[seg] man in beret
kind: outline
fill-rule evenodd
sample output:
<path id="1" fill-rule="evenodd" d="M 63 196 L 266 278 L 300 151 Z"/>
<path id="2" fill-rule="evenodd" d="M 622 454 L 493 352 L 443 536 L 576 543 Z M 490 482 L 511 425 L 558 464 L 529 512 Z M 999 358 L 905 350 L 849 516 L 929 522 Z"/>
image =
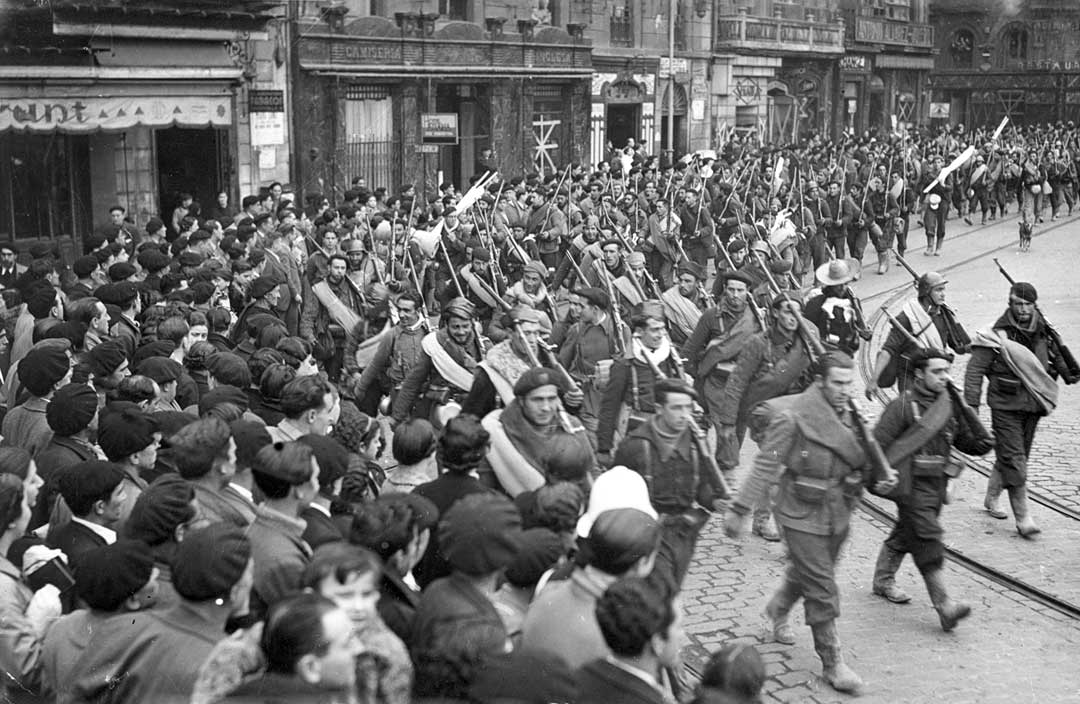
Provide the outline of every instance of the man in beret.
<path id="1" fill-rule="evenodd" d="M 182 365 L 167 357 L 159 357 L 155 356 L 144 360 L 137 366 L 137 373 L 151 379 L 157 383 L 160 388 L 160 393 L 149 408 L 150 412 L 165 411 L 183 411 L 177 400 L 177 393 L 180 380 L 185 373 Z"/>
<path id="2" fill-rule="evenodd" d="M 256 316 L 267 315 L 282 321 L 277 311 L 280 290 L 276 282 L 271 276 L 262 275 L 253 280 L 248 290 L 248 302 L 241 311 L 233 328 L 231 339 L 234 344 L 239 344 L 242 340 L 247 331 L 249 322 Z"/>
<path id="3" fill-rule="evenodd" d="M 589 469 L 595 468 L 595 459 L 589 438 L 580 420 L 566 413 L 561 403 L 566 390 L 564 383 L 558 373 L 545 367 L 534 367 L 523 374 L 514 385 L 515 398 L 503 409 L 491 411 L 481 422 L 491 436 L 491 446 L 480 473 L 513 498 L 525 491 L 532 491 L 547 483 L 562 481 L 586 482 Z"/>
<path id="4" fill-rule="evenodd" d="M 33 456 L 48 444 L 51 433 L 46 417 L 46 409 L 54 393 L 70 381 L 72 374 L 71 360 L 68 350 L 71 344 L 55 345 L 38 343 L 19 361 L 17 373 L 22 386 L 30 395 L 25 402 L 10 409 L 4 417 L 2 425 L 3 446 L 22 447 Z"/>
<path id="5" fill-rule="evenodd" d="M 1053 411 L 1057 403 L 1058 375 L 1068 384 L 1076 383 L 1080 377 L 1064 360 L 1037 305 L 1038 292 L 1029 282 L 1016 282 L 1010 288 L 1007 309 L 993 325 L 991 334 L 977 333 L 972 343 L 972 355 L 965 374 L 964 397 L 967 404 L 977 410 L 980 404 L 984 377 L 988 381 L 987 402 L 990 407 L 992 427 L 995 438 L 995 463 L 988 485 L 984 506 L 993 517 L 1004 519 L 1008 515 L 997 505 L 1002 489 L 1007 489 L 1018 532 L 1025 538 L 1031 538 L 1041 531 L 1029 514 L 1027 495 L 1028 461 L 1039 419 Z"/>
<path id="6" fill-rule="evenodd" d="M 620 311 L 624 317 L 628 317 L 632 308 L 648 298 L 658 298 L 660 294 L 647 270 L 645 253 L 635 251 L 628 253 L 625 257 L 626 266 L 623 275 L 613 280 L 612 285 L 617 294 L 618 300 L 615 304 L 620 306 Z"/>
<path id="7" fill-rule="evenodd" d="M 297 441 L 311 448 L 318 468 L 318 490 L 308 505 L 300 510 L 299 517 L 307 524 L 301 538 L 314 550 L 328 543 L 344 541 L 345 537 L 338 525 L 331 517 L 330 509 L 334 498 L 340 494 L 345 474 L 348 472 L 350 459 L 348 450 L 337 440 L 328 436 L 308 434 L 301 437 Z"/>
<path id="8" fill-rule="evenodd" d="M 439 329 L 428 333 L 421 341 L 421 353 L 403 381 L 391 409 L 392 423 L 397 424 L 410 417 L 431 419 L 437 427 L 442 427 L 448 418 L 460 411 L 461 405 L 472 386 L 477 366 L 491 347 L 490 341 L 480 335 L 475 315 L 476 308 L 467 298 L 457 297 L 442 306 Z"/>
<path id="9" fill-rule="evenodd" d="M 772 301 L 773 323 L 769 330 L 751 336 L 741 350 L 725 386 L 717 413 L 718 427 L 718 443 L 722 440 L 731 449 L 730 456 L 736 464 L 751 413 L 758 404 L 780 396 L 800 393 L 812 383 L 813 363 L 807 343 L 801 338 L 799 319 L 801 308 L 798 298 L 792 294 L 787 297 L 776 296 Z M 767 501 L 755 508 L 753 533 L 770 542 L 779 541 L 779 535 L 772 520 Z M 815 334 L 815 330 L 807 326 L 805 334 Z M 735 469 L 733 464 L 725 469 Z"/>
<path id="10" fill-rule="evenodd" d="M 100 648 L 85 653 L 79 661 L 77 674 L 69 679 L 76 701 L 96 701 L 107 698 L 128 702 L 177 702 L 190 700 L 202 667 L 218 642 L 225 638 L 225 623 L 231 618 L 246 615 L 248 611 L 252 564 L 251 544 L 240 528 L 219 522 L 186 533 L 176 552 L 172 579 L 180 601 L 167 609 L 139 611 L 120 620 L 125 630 L 117 629 L 115 637 L 104 638 Z"/>
<path id="11" fill-rule="evenodd" d="M 93 652 L 114 639 L 123 639 L 122 630 L 128 627 L 124 620 L 112 617 L 153 608 L 158 604 L 159 574 L 149 547 L 141 541 L 122 539 L 111 545 L 95 548 L 88 552 L 75 577 L 75 590 L 79 600 L 90 607 L 76 610 L 56 620 L 49 628 L 41 645 L 42 684 L 41 695 L 45 700 L 71 701 L 71 683 L 80 677 L 79 662 L 85 652 Z"/>
<path id="12" fill-rule="evenodd" d="M 302 272 L 292 251 L 293 233 L 284 234 L 278 231 L 267 232 L 264 245 L 266 258 L 263 274 L 278 284 L 279 297 L 273 309 L 285 323 L 291 335 L 298 334 L 300 304 L 303 302 L 301 288 Z"/>
<path id="13" fill-rule="evenodd" d="M 148 485 L 143 475 L 151 475 L 156 465 L 158 451 L 161 443 L 161 434 L 156 420 L 136 407 L 126 406 L 106 409 L 98 423 L 98 444 L 108 460 L 120 466 L 125 471 L 125 492 L 128 496 L 116 529 L 121 530 L 135 502 Z"/>
<path id="14" fill-rule="evenodd" d="M 682 260 L 676 268 L 676 283 L 661 294 L 660 300 L 664 307 L 669 324 L 669 332 L 672 342 L 681 349 L 690 337 L 701 318 L 702 313 L 712 302 L 708 300 L 704 287 L 705 273 L 704 266 L 694 261 Z"/>
<path id="15" fill-rule="evenodd" d="M 72 301 L 92 295 L 98 284 L 94 277 L 100 266 L 97 256 L 87 255 L 77 258 L 72 265 L 72 270 L 77 280 L 66 289 L 68 300 Z"/>
<path id="16" fill-rule="evenodd" d="M 557 290 L 564 285 L 571 290 L 576 286 L 584 286 L 588 283 L 579 281 L 571 263 L 571 258 L 587 276 L 592 269 L 592 263 L 603 257 L 599 243 L 600 231 L 600 225 L 598 217 L 590 214 L 586 216 L 581 224 L 574 228 L 573 237 L 562 260 L 552 280 L 552 289 Z"/>
<path id="17" fill-rule="evenodd" d="M 758 319 L 749 297 L 750 278 L 741 271 L 725 273 L 721 278 L 723 291 L 716 305 L 705 311 L 684 348 L 687 358 L 687 371 L 695 380 L 695 387 L 702 396 L 711 421 L 718 433 L 722 424 L 719 417 L 725 387 L 740 352 L 752 337 L 762 331 L 763 319 Z M 716 453 L 718 463 L 722 471 L 732 471 L 737 464 L 739 455 L 724 443 L 718 442 Z"/>
<path id="18" fill-rule="evenodd" d="M 695 439 L 694 416 L 697 394 L 688 382 L 677 379 L 660 379 L 654 388 L 655 412 L 650 419 L 628 432 L 616 451 L 614 463 L 638 472 L 645 479 L 653 508 L 660 514 L 661 542 L 655 569 L 672 585 L 680 586 L 689 566 L 698 536 L 718 495 L 706 459 L 702 457 Z"/>
<path id="19" fill-rule="evenodd" d="M 598 427 L 600 406 L 614 358 L 629 348 L 631 341 L 629 328 L 620 320 L 618 325 L 611 313 L 611 302 L 607 292 L 603 289 L 590 287 L 576 290 L 582 301 L 580 320 L 571 327 L 559 352 L 559 360 L 579 385 L 584 393 L 584 399 L 578 416 L 586 427 L 592 447 L 596 447 L 596 431 Z"/>
<path id="20" fill-rule="evenodd" d="M 427 330 L 427 321 L 424 315 L 423 298 L 419 292 L 411 289 L 400 294 L 393 303 L 398 315 L 398 321 L 388 333 L 380 339 L 372 357 L 355 383 L 353 391 L 359 410 L 370 416 L 376 416 L 384 397 L 390 397 L 391 402 L 396 391 L 416 363 L 422 353 L 421 344 Z"/>
<path id="21" fill-rule="evenodd" d="M 504 298 L 512 304 L 528 305 L 539 310 L 545 310 L 554 311 L 554 302 L 549 296 L 548 289 L 545 283 L 548 273 L 546 266 L 540 260 L 534 260 L 525 265 L 522 271 L 522 278 L 511 286 L 507 291 Z"/>
<path id="22" fill-rule="evenodd" d="M 17 251 L 11 244 L 6 244 L 0 247 L 0 286 L 6 288 L 10 288 L 14 287 L 16 282 L 27 270 L 27 266 L 17 263 Z"/>
<path id="23" fill-rule="evenodd" d="M 588 267 L 582 266 L 589 287 L 606 288 L 608 283 L 626 275 L 626 265 L 624 261 L 622 241 L 616 237 L 611 236 L 610 231 L 605 230 L 601 233 L 609 235 L 600 241 L 600 259 L 591 259 Z"/>
<path id="24" fill-rule="evenodd" d="M 104 458 L 102 451 L 92 440 L 97 430 L 98 422 L 98 394 L 87 384 L 68 384 L 57 391 L 49 402 L 45 413 L 52 436 L 48 443 L 36 457 L 38 472 L 44 482 L 35 505 L 30 530 L 48 523 L 58 492 L 54 480 L 60 470 L 71 465 L 86 461 Z"/>
<path id="25" fill-rule="evenodd" d="M 46 541 L 49 547 L 62 550 L 68 557 L 68 565 L 77 570 L 83 555 L 92 548 L 114 543 L 117 537 L 115 528 L 121 518 L 122 509 L 126 499 L 123 469 L 113 463 L 99 460 L 92 460 L 61 468 L 56 477 L 56 485 L 72 515 L 69 523 L 51 528 Z"/>

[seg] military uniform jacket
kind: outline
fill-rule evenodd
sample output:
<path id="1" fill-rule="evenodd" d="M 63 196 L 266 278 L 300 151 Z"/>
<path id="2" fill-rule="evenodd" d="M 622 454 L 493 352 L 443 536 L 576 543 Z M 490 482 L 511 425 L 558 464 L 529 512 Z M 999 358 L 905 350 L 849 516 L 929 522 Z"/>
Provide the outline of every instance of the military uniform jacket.
<path id="1" fill-rule="evenodd" d="M 791 529 L 818 535 L 836 535 L 847 531 L 851 513 L 858 504 L 867 458 L 854 433 L 850 410 L 838 415 L 815 384 L 800 394 L 780 398 L 766 403 L 756 411 L 769 419 L 750 473 L 745 480 L 733 505 L 737 512 L 748 513 L 776 482 L 779 488 L 774 507 L 774 516 L 777 523 Z"/>
<path id="2" fill-rule="evenodd" d="M 610 452 L 614 434 L 622 407 L 624 403 L 631 408 L 631 412 L 650 414 L 655 412 L 655 401 L 653 390 L 657 379 L 650 365 L 644 360 L 623 358 L 615 361 L 611 369 L 608 385 L 604 392 L 599 415 L 597 435 L 597 451 L 602 452 Z M 673 378 L 677 376 L 678 372 L 669 355 L 659 366 L 666 376 Z"/>

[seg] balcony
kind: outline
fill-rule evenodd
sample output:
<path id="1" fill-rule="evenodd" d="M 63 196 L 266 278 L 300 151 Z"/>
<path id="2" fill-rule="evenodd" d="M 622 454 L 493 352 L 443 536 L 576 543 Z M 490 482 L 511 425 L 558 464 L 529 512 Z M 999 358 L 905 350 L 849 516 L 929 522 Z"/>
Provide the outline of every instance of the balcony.
<path id="1" fill-rule="evenodd" d="M 844 24 L 842 20 L 834 22 L 788 19 L 781 17 L 768 18 L 751 16 L 743 12 L 736 16 L 718 16 L 715 50 L 719 52 L 738 51 L 753 51 L 772 54 L 806 54 L 835 56 L 844 53 Z"/>
<path id="2" fill-rule="evenodd" d="M 934 46 L 934 27 L 930 25 L 890 21 L 876 18 L 856 17 L 855 22 L 854 38 L 856 42 L 889 46 L 900 46 L 926 50 L 931 50 Z"/>

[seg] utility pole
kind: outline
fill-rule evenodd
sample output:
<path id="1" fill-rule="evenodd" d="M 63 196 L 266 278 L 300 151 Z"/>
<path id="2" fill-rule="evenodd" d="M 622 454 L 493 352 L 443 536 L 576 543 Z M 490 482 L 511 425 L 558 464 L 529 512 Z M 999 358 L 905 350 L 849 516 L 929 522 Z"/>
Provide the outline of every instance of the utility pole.
<path id="1" fill-rule="evenodd" d="M 677 0 L 669 0 L 669 7 L 669 75 L 667 109 L 667 121 L 666 128 L 667 148 L 666 153 L 668 166 L 674 166 L 674 116 L 675 82 L 674 60 L 675 46 L 675 29 L 677 6 Z"/>

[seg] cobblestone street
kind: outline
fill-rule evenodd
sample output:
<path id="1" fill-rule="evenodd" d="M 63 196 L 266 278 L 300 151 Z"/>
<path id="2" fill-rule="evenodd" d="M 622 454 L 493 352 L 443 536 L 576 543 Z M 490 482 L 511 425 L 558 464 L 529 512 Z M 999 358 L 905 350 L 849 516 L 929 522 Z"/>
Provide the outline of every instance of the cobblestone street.
<path id="1" fill-rule="evenodd" d="M 946 569 L 950 590 L 973 606 L 973 614 L 953 634 L 943 634 L 917 571 L 909 559 L 898 574 L 898 583 L 914 597 L 910 605 L 894 606 L 870 593 L 873 563 L 889 527 L 861 510 L 853 522 L 853 530 L 838 571 L 842 609 L 839 626 L 846 659 L 868 684 L 859 702 L 1080 702 L 1080 674 L 1076 665 L 1080 644 L 1080 623 L 951 562 Z M 784 547 L 752 537 L 736 544 L 723 537 L 720 517 L 715 517 L 704 531 L 685 589 L 690 665 L 701 664 L 708 655 L 733 638 L 757 644 L 768 666 L 765 701 L 796 702 L 846 701 L 819 678 L 820 664 L 798 607 L 792 616 L 798 643 L 792 647 L 766 641 L 761 611 L 784 568 Z M 990 325 L 1004 310 L 1008 287 L 991 260 L 996 255 L 1015 279 L 1034 282 L 1040 293 L 1039 305 L 1074 349 L 1080 346 L 1080 299 L 1068 274 L 1080 250 L 1075 241 L 1076 221 L 1049 223 L 1038 228 L 1030 254 L 1016 253 L 1016 221 L 1011 218 L 984 228 L 970 228 L 953 218 L 944 257 L 930 259 L 921 256 L 921 230 L 912 231 L 909 263 L 921 273 L 933 266 L 949 279 L 948 299 L 970 332 Z M 1072 603 L 1080 602 L 1080 523 L 1035 502 L 1032 514 L 1044 531 L 1037 541 L 1025 541 L 1017 535 L 1012 520 L 993 520 L 981 509 L 986 480 L 982 474 L 968 469 L 956 483 L 954 501 L 942 512 L 948 545 L 964 554 Z M 1080 493 L 1076 456 L 1080 455 L 1080 394 L 1075 387 L 1061 387 L 1059 409 L 1039 426 L 1031 466 L 1032 489 L 1075 510 Z M 907 272 L 897 266 L 885 276 L 865 275 L 855 288 L 864 299 L 867 318 L 896 293 L 913 294 Z M 744 469 L 752 460 L 755 446 L 748 440 L 742 455 Z M 962 381 L 965 357 L 958 360 L 953 377 Z M 862 400 L 862 405 L 875 415 L 881 407 Z M 875 353 L 883 338 L 877 333 L 870 350 Z M 891 514 L 891 503 L 874 500 Z M 982 462 L 992 465 L 992 454 Z"/>

